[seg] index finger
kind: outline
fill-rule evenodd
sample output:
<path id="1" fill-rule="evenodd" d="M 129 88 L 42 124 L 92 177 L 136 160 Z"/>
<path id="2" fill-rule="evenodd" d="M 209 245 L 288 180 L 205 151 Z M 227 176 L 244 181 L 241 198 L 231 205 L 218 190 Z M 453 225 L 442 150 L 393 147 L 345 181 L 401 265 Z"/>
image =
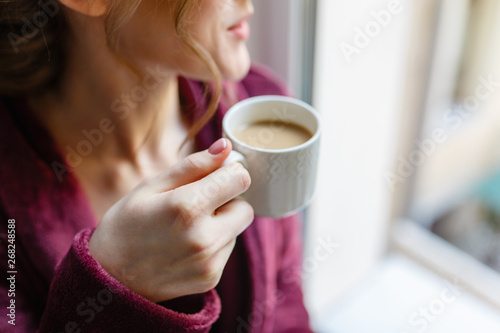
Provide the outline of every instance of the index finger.
<path id="1" fill-rule="evenodd" d="M 239 163 L 232 163 L 216 170 L 205 177 L 197 181 L 180 187 L 176 189 L 179 196 L 191 197 L 192 203 L 191 207 L 200 209 L 206 214 L 210 214 L 223 205 L 246 191 L 251 183 L 251 179 L 247 170 Z"/>
<path id="2" fill-rule="evenodd" d="M 220 167 L 230 153 L 232 148 L 231 142 L 227 139 L 221 138 L 214 143 L 211 148 L 217 144 L 219 145 L 223 144 L 222 150 L 215 154 L 209 149 L 192 154 L 165 170 L 149 178 L 150 190 L 157 192 L 165 192 L 184 185 L 198 181 Z"/>

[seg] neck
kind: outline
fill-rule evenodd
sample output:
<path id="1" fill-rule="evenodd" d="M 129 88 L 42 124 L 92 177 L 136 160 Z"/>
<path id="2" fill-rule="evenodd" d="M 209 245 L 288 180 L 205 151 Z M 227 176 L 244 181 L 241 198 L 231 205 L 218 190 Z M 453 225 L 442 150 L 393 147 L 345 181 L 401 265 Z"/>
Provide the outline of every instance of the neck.
<path id="1" fill-rule="evenodd" d="M 141 74 L 128 69 L 118 57 L 111 53 L 106 45 L 90 45 L 88 40 L 76 40 L 71 49 L 67 68 L 58 90 L 46 96 L 33 107 L 43 113 L 42 121 L 46 124 L 59 142 L 76 149 L 79 143 L 88 138 L 86 133 L 94 133 L 97 144 L 93 145 L 92 156 L 111 156 L 137 162 L 139 148 L 142 153 L 156 154 L 162 147 L 165 133 L 186 135 L 180 128 L 182 124 L 179 101 L 179 89 L 176 73 L 165 72 L 158 66 L 148 65 L 136 68 Z M 168 142 L 169 150 L 177 151 L 185 137 L 179 137 L 177 142 Z M 104 140 L 97 140 L 102 133 Z"/>

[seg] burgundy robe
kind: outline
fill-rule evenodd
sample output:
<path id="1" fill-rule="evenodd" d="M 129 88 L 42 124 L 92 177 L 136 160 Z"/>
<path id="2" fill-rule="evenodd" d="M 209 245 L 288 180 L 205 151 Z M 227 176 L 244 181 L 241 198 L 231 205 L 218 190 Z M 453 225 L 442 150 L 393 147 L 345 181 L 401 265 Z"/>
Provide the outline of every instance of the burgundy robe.
<path id="1" fill-rule="evenodd" d="M 20 100 L 2 99 L 0 105 L 0 267 L 4 277 L 0 280 L 0 332 L 255 332 L 310 332 L 308 315 L 304 307 L 300 282 L 301 262 L 301 223 L 299 215 L 280 220 L 257 217 L 253 223 L 239 238 L 217 288 L 204 294 L 192 295 L 157 304 L 131 291 L 110 275 L 89 255 L 88 240 L 98 223 L 78 182 L 71 172 L 64 172 L 61 182 L 54 171 L 54 166 L 68 165 L 48 133 L 30 115 L 29 109 Z M 286 93 L 282 85 L 265 69 L 253 66 L 247 77 L 237 84 L 238 99 L 259 95 Z M 201 83 L 179 78 L 181 100 L 184 110 L 195 115 L 204 109 Z M 227 109 L 220 104 L 216 116 L 197 136 L 197 145 L 200 150 L 205 149 L 221 135 L 221 120 Z M 8 219 L 15 219 L 15 261 L 8 262 L 9 235 Z"/>

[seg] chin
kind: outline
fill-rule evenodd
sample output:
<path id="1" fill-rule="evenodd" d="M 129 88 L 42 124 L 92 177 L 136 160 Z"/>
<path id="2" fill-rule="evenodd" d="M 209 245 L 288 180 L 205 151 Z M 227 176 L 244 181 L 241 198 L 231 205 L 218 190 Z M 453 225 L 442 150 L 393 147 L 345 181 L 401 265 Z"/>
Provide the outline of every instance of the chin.
<path id="1" fill-rule="evenodd" d="M 218 65 L 224 80 L 233 81 L 241 81 L 248 73 L 250 69 L 251 63 L 250 57 L 248 52 L 245 47 L 244 53 L 243 51 L 237 56 L 232 59 L 228 59 L 220 64 Z"/>
<path id="2" fill-rule="evenodd" d="M 235 69 L 228 71 L 223 71 L 222 74 L 224 80 L 237 82 L 240 81 L 246 77 L 250 69 L 250 62 L 247 62 L 249 63 L 244 65 L 246 66 L 241 66 L 236 69 Z"/>

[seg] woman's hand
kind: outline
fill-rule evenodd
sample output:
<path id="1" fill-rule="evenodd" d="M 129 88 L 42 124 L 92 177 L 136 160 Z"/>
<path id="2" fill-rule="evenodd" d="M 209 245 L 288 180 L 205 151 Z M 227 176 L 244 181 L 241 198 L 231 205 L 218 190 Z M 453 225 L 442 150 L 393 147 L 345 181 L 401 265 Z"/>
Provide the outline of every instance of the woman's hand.
<path id="1" fill-rule="evenodd" d="M 234 198 L 245 191 L 250 186 L 250 177 L 247 171 L 238 163 L 220 167 L 231 151 L 230 140 L 220 139 L 208 150 L 193 154 L 165 171 L 144 181 L 117 203 L 106 213 L 89 241 L 90 252 L 103 268 L 131 290 L 155 302 L 163 301 L 187 295 L 205 292 L 215 287 L 219 281 L 224 267 L 234 247 L 236 237 L 248 227 L 253 220 L 253 210 L 249 204 L 244 201 Z"/>

